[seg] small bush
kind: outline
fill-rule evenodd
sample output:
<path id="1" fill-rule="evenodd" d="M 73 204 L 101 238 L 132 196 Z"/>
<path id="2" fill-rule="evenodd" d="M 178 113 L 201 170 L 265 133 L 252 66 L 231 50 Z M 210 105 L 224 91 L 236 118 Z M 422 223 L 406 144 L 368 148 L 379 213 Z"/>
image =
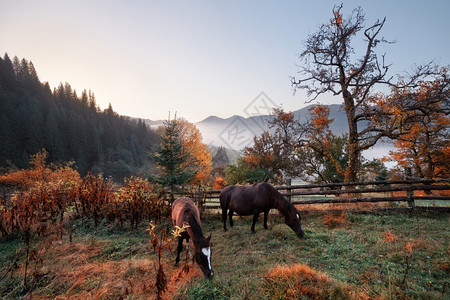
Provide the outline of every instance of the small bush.
<path id="1" fill-rule="evenodd" d="M 300 264 L 296 264 L 291 266 L 278 266 L 270 270 L 266 276 L 266 291 L 268 299 L 300 299 L 304 297 L 311 299 L 363 299 L 368 298 L 367 294 L 354 292 L 350 287 L 335 281 L 330 278 L 324 273 L 315 270 L 306 265 Z"/>
<path id="2" fill-rule="evenodd" d="M 390 231 L 388 230 L 384 232 L 384 241 L 388 242 L 392 242 L 391 243 L 396 241 L 397 239 L 397 237 Z"/>
<path id="3" fill-rule="evenodd" d="M 322 223 L 330 229 L 333 229 L 344 225 L 346 221 L 346 211 L 342 211 L 342 212 L 335 214 L 337 213 L 329 213 L 324 215 Z"/>

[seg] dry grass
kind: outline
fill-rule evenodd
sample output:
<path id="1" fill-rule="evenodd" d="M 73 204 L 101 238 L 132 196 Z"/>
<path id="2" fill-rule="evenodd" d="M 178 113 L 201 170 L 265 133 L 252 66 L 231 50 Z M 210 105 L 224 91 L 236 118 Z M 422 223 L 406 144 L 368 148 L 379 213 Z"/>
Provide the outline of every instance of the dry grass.
<path id="1" fill-rule="evenodd" d="M 396 241 L 397 239 L 397 237 L 389 230 L 388 230 L 384 232 L 384 241 L 388 242 L 392 242 L 391 243 Z"/>
<path id="2" fill-rule="evenodd" d="M 52 242 L 45 254 L 44 261 L 42 266 L 40 272 L 51 279 L 48 283 L 45 289 L 41 289 L 39 293 L 33 295 L 33 299 L 97 299 L 116 298 L 121 295 L 133 295 L 139 297 L 146 295 L 153 290 L 152 283 L 155 271 L 153 261 L 148 259 L 126 259 L 119 261 L 100 261 L 94 258 L 102 253 L 105 243 L 100 243 L 92 245 L 79 243 L 72 243 L 62 244 L 59 242 Z M 50 293 L 44 293 L 48 289 Z"/>
<path id="3" fill-rule="evenodd" d="M 197 265 L 189 259 L 189 273 L 182 272 L 184 265 L 174 268 L 175 253 L 165 251 L 162 258 L 169 288 L 164 295 L 165 299 L 329 299 L 402 299 L 419 298 L 440 299 L 448 297 L 448 278 L 450 267 L 448 257 L 448 231 L 444 230 L 448 222 L 448 214 L 431 212 L 376 214 L 357 214 L 348 212 L 339 214 L 303 214 L 303 227 L 307 236 L 303 239 L 298 239 L 289 227 L 284 224 L 284 219 L 272 214 L 269 218 L 269 230 L 264 230 L 259 221 L 254 235 L 250 233 L 251 217 L 236 219 L 235 226 L 227 232 L 223 232 L 219 215 L 206 215 L 203 223 L 204 231 L 213 234 L 213 251 L 212 264 L 216 275 L 212 281 L 205 280 Z M 0 243 L 0 278 L 6 275 L 0 283 L 0 298 L 11 299 L 23 298 L 44 299 L 156 299 L 156 290 L 154 286 L 157 267 L 157 254 L 153 250 L 144 223 L 135 231 L 110 225 L 94 226 L 75 221 L 72 244 L 67 236 L 61 241 L 54 232 L 48 231 L 47 237 L 34 242 L 33 247 L 36 253 L 36 259 L 32 260 L 29 271 L 34 277 L 32 294 L 30 289 L 21 291 L 24 262 L 20 240 Z M 21 254 L 19 267 L 12 276 L 5 271 L 15 259 L 15 253 Z M 172 229 L 170 221 L 166 219 L 160 228 Z M 10 276 L 17 281 L 9 281 Z"/>
<path id="4" fill-rule="evenodd" d="M 314 299 L 369 299 L 368 295 L 361 291 L 357 291 L 357 288 L 339 283 L 332 279 L 326 274 L 313 269 L 306 265 L 302 264 L 297 264 L 289 266 L 277 266 L 269 270 L 266 278 L 268 291 L 272 299 L 297 299 L 301 298 Z"/>
<path id="5" fill-rule="evenodd" d="M 139 249 L 133 248 L 132 252 L 148 253 L 145 255 L 133 255 L 129 259 L 127 254 L 120 255 L 126 257 L 119 259 L 112 259 L 107 256 L 114 241 L 92 238 L 75 242 L 61 241 L 51 234 L 39 242 L 34 251 L 36 258 L 31 265 L 33 276 L 33 288 L 24 295 L 24 299 L 122 299 L 126 298 L 139 299 L 156 299 L 156 289 L 154 285 L 157 267 L 157 258 L 150 244 L 140 244 Z M 193 265 L 192 260 L 188 262 L 188 272 L 183 271 L 183 266 L 175 268 L 173 264 L 175 255 L 167 252 L 164 261 L 164 268 L 168 281 L 168 289 L 164 295 L 164 299 L 171 299 L 173 294 L 181 287 L 203 276 L 197 265 Z M 19 264 L 13 275 L 19 278 L 24 274 L 24 264 Z"/>
<path id="6" fill-rule="evenodd" d="M 322 223 L 327 227 L 327 228 L 332 229 L 345 226 L 346 220 L 346 212 L 345 210 L 340 212 L 334 213 L 330 213 L 324 214 Z"/>

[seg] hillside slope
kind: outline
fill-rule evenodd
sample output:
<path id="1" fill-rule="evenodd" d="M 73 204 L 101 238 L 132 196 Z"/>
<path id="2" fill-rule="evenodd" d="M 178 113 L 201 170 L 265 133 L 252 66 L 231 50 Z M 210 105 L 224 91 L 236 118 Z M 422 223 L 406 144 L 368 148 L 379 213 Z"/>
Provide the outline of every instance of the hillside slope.
<path id="1" fill-rule="evenodd" d="M 90 171 L 97 173 L 102 173 L 106 176 L 111 176 L 117 180 L 141 172 L 151 164 L 151 160 L 148 154 L 159 141 L 158 135 L 154 131 L 149 129 L 143 121 L 121 116 L 114 112 L 111 105 L 102 112 L 97 105 L 94 94 L 85 90 L 78 96 L 76 91 L 67 83 L 61 84 L 52 91 L 48 83 L 41 83 L 33 64 L 25 59 L 20 60 L 15 56 L 12 61 L 6 54 L 0 61 L 0 168 L 9 168 L 13 165 L 19 168 L 28 168 L 29 157 L 44 148 L 49 152 L 49 162 L 74 161 L 79 172 L 83 175 Z"/>

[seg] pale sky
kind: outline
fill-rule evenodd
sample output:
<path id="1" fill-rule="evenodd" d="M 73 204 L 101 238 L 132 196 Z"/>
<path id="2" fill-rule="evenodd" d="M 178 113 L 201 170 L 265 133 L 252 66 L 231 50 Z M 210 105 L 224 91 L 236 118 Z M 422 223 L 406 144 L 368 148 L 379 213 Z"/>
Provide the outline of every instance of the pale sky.
<path id="1" fill-rule="evenodd" d="M 295 110 L 305 106 L 306 96 L 301 91 L 293 95 L 289 79 L 297 73 L 298 57 L 309 34 L 332 17 L 332 6 L 344 2 L 344 18 L 359 4 L 366 14 L 366 24 L 371 26 L 377 19 L 388 18 L 381 35 L 397 43 L 383 47 L 387 62 L 393 64 L 392 75 L 409 70 L 411 65 L 424 63 L 434 59 L 441 65 L 450 65 L 450 0 L 330 1 L 234 1 L 145 1 L 77 0 L 72 1 L 50 0 L 0 0 L 0 55 L 16 56 L 32 61 L 42 82 L 48 81 L 52 88 L 66 81 L 81 94 L 82 89 L 90 89 L 95 93 L 98 105 L 104 110 L 110 104 L 119 114 L 155 120 L 168 118 L 169 111 L 195 123 L 211 115 L 227 118 L 235 114 L 245 116 L 245 109 L 262 91 L 277 105 L 281 105 L 286 110 Z M 325 97 L 320 99 L 320 103 L 342 103 L 340 98 Z"/>

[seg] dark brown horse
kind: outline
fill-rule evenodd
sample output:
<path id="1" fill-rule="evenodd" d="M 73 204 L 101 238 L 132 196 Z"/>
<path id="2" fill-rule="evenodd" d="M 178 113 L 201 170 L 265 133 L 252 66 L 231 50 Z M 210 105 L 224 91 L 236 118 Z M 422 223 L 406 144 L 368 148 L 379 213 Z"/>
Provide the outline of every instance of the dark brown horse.
<path id="1" fill-rule="evenodd" d="M 180 254 L 183 248 L 183 240 L 186 239 L 188 244 L 190 239 L 192 239 L 195 248 L 195 252 L 194 256 L 196 261 L 206 278 L 211 279 L 214 275 L 211 264 L 211 251 L 210 244 L 211 234 L 206 239 L 203 235 L 200 218 L 200 215 L 198 209 L 191 198 L 180 198 L 175 200 L 172 206 L 172 224 L 181 227 L 185 224 L 190 226 L 181 235 L 178 239 L 177 255 L 176 260 L 176 266 L 180 259 Z"/>
<path id="2" fill-rule="evenodd" d="M 230 226 L 233 226 L 232 216 L 234 212 L 243 216 L 253 215 L 253 222 L 250 230 L 255 234 L 255 224 L 257 221 L 260 213 L 264 213 L 264 228 L 267 229 L 267 219 L 269 210 L 275 208 L 285 217 L 285 223 L 296 233 L 298 237 L 303 237 L 304 233 L 301 226 L 300 220 L 300 216 L 296 208 L 288 201 L 272 186 L 264 181 L 260 183 L 256 183 L 250 186 L 229 186 L 223 189 L 220 195 L 220 205 L 222 209 L 222 219 L 225 231 L 227 230 L 226 225 L 226 216 L 228 211 Z"/>

